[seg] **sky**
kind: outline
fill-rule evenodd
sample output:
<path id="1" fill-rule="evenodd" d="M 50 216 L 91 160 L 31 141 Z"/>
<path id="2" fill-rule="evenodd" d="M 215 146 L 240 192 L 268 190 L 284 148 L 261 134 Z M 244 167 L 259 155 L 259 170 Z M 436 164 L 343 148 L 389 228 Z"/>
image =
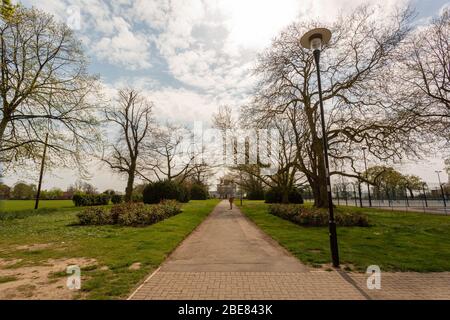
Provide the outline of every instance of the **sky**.
<path id="1" fill-rule="evenodd" d="M 33 6 L 53 14 L 70 25 L 82 41 L 91 62 L 89 71 L 99 75 L 106 91 L 111 95 L 119 88 L 130 86 L 142 90 L 155 104 L 157 117 L 187 123 L 198 121 L 209 122 L 212 114 L 221 105 L 229 105 L 236 108 L 248 101 L 254 84 L 251 69 L 256 61 L 257 54 L 270 45 L 271 40 L 288 24 L 298 19 L 317 18 L 326 23 L 341 13 L 347 12 L 366 0 L 122 0 L 23 0 L 22 4 L 28 7 Z M 417 10 L 416 23 L 420 24 L 437 15 L 442 8 L 450 3 L 444 0 L 372 0 L 371 3 L 379 4 L 388 11 L 395 6 L 410 2 Z M 443 169 L 442 158 L 432 156 L 428 160 L 401 166 L 401 171 L 416 173 L 428 182 L 436 180 L 434 170 Z M 95 174 L 91 182 L 101 191 L 110 188 L 120 190 L 124 188 L 124 179 L 95 164 L 91 169 Z M 56 187 L 67 188 L 77 177 L 73 170 L 56 170 L 46 173 L 44 188 Z M 36 179 L 25 172 L 4 178 L 6 183 L 13 184 L 19 179 L 32 183 Z"/>

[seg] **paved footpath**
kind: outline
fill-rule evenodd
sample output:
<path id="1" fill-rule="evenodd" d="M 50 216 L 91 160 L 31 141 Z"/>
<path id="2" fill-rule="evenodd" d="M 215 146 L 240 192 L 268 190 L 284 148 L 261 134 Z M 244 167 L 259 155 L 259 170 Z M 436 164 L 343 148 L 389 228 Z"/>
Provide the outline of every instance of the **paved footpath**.
<path id="1" fill-rule="evenodd" d="M 395 298 L 399 299 L 412 298 L 450 298 L 450 273 L 440 274 L 431 274 L 418 282 L 413 272 L 412 281 L 403 281 L 405 285 L 398 289 L 394 284 L 398 282 L 395 277 L 386 285 L 393 288 L 385 292 L 376 294 L 364 288 L 367 276 L 363 274 L 350 274 L 339 271 L 323 271 L 310 268 L 301 263 L 251 222 L 236 208 L 229 210 L 228 202 L 222 201 L 211 214 L 168 258 L 158 270 L 148 277 L 146 281 L 131 295 L 129 299 L 176 300 L 247 299 L 277 299 L 290 300 L 313 299 L 376 299 Z M 431 283 L 439 286 L 438 293 L 429 287 Z M 408 294 L 415 288 L 415 295 Z M 421 282 L 425 285 L 426 290 L 422 289 Z"/>

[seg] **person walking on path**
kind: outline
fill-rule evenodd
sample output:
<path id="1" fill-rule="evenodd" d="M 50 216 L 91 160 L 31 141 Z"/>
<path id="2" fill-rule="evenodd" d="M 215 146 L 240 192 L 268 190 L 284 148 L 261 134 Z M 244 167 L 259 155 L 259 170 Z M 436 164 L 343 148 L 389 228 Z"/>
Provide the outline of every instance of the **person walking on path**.
<path id="1" fill-rule="evenodd" d="M 230 210 L 232 210 L 233 209 L 234 197 L 235 196 L 231 195 L 229 196 Z"/>

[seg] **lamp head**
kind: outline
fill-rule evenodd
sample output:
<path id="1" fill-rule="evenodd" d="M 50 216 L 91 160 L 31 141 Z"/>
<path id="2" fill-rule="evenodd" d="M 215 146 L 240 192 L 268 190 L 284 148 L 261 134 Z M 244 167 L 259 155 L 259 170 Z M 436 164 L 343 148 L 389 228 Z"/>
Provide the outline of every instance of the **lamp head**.
<path id="1" fill-rule="evenodd" d="M 303 47 L 307 49 L 311 49 L 314 51 L 318 50 L 321 51 L 323 46 L 329 43 L 330 40 L 332 35 L 330 30 L 325 28 L 317 28 L 309 31 L 301 38 L 300 43 Z"/>

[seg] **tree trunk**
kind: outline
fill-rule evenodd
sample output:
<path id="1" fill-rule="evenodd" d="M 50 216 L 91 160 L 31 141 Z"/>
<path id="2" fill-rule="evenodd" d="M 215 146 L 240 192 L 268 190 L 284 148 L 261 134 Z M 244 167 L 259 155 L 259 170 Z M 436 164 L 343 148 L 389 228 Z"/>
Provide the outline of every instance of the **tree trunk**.
<path id="1" fill-rule="evenodd" d="M 3 139 L 4 133 L 5 133 L 8 122 L 8 121 L 7 117 L 3 117 L 3 118 L 0 122 L 0 146 L 1 146 Z"/>
<path id="2" fill-rule="evenodd" d="M 316 138 L 313 144 L 313 148 L 316 156 L 316 177 L 313 179 L 315 186 L 313 189 L 315 202 L 314 206 L 318 208 L 328 208 L 328 200 L 326 179 L 325 166 L 323 152 L 323 147 L 321 139 Z"/>
<path id="3" fill-rule="evenodd" d="M 284 204 L 288 204 L 289 202 L 289 190 L 283 189 L 282 196 L 282 203 Z"/>
<path id="4" fill-rule="evenodd" d="M 135 161 L 134 161 L 128 173 L 128 179 L 126 189 L 125 198 L 125 202 L 131 202 L 132 200 L 132 195 L 134 183 L 136 167 L 136 165 Z"/>
<path id="5" fill-rule="evenodd" d="M 323 181 L 317 181 L 321 179 L 315 179 L 316 183 L 315 181 L 311 186 L 312 192 L 313 192 L 314 202 L 314 206 L 318 208 L 328 208 L 327 189 L 326 184 L 324 178 Z"/>

